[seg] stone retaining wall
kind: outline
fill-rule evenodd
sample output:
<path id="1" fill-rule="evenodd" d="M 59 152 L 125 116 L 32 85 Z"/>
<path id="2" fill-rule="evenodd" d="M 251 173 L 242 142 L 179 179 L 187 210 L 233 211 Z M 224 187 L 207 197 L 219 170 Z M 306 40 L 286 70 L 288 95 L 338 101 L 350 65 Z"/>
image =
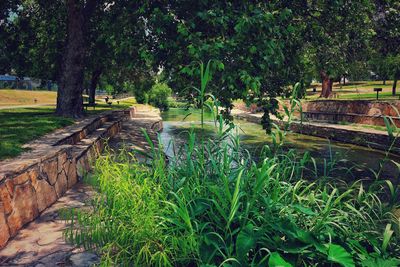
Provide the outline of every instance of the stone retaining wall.
<path id="1" fill-rule="evenodd" d="M 400 155 L 400 139 L 393 140 L 386 134 L 380 134 L 372 132 L 342 129 L 333 125 L 331 126 L 325 126 L 321 124 L 306 123 L 302 123 L 295 121 L 290 125 L 290 130 L 297 133 L 325 138 L 338 141 L 381 150 L 386 151 L 390 148 L 392 153 Z M 257 124 L 261 123 L 261 118 L 249 113 L 239 113 L 234 115 L 235 117 L 249 121 Z M 284 127 L 284 122 L 276 120 L 275 122 L 281 127 Z"/>
<path id="2" fill-rule="evenodd" d="M 400 101 L 395 100 L 393 101 L 379 101 L 357 100 L 316 100 L 314 101 L 308 101 L 302 103 L 303 114 L 306 119 L 317 121 L 324 121 L 333 123 L 344 122 L 373 125 L 385 126 L 383 116 L 391 117 L 394 123 L 400 128 L 400 117 L 398 112 L 400 112 Z"/>
<path id="3" fill-rule="evenodd" d="M 134 108 L 120 112 L 111 112 L 94 119 L 90 119 L 88 123 L 72 129 L 79 129 L 69 133 L 60 134 L 57 141 L 52 133 L 48 136 L 49 143 L 45 143 L 46 137 L 36 143 L 37 151 L 26 153 L 15 159 L 0 162 L 0 248 L 4 246 L 11 237 L 15 236 L 19 229 L 36 218 L 45 209 L 50 206 L 78 181 L 79 177 L 89 170 L 91 161 L 103 150 L 106 140 L 121 131 L 122 120 L 134 115 Z"/>
<path id="4" fill-rule="evenodd" d="M 372 125 L 385 126 L 384 116 L 390 117 L 397 126 L 400 127 L 400 101 L 398 100 L 385 101 L 365 100 L 315 100 L 311 101 L 302 101 L 303 118 L 312 121 L 322 121 L 332 123 L 347 122 L 352 123 Z M 239 104 L 236 108 L 253 113 L 262 112 L 262 109 L 253 104 L 252 106 L 246 108 L 244 105 Z M 279 111 L 283 113 L 285 111 L 281 105 L 279 107 Z M 300 117 L 300 114 L 296 111 L 295 115 Z"/>
<path id="5" fill-rule="evenodd" d="M 326 113 L 349 114 L 354 114 L 370 116 L 380 116 L 382 115 L 395 117 L 399 115 L 396 110 L 400 111 L 400 101 L 395 100 L 389 101 L 380 101 L 358 100 L 315 100 L 311 101 L 303 102 L 303 112 L 317 112 Z"/>

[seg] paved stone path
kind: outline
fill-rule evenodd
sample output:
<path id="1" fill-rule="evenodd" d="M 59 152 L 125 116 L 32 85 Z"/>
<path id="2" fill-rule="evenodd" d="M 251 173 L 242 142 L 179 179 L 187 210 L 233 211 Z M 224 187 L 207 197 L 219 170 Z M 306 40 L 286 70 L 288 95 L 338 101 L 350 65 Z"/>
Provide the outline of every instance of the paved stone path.
<path id="1" fill-rule="evenodd" d="M 23 266 L 32 267 L 55 266 L 63 266 L 80 267 L 91 266 L 99 262 L 99 257 L 95 254 L 73 246 L 66 241 L 63 235 L 63 231 L 68 227 L 67 222 L 60 217 L 62 210 L 73 208 L 88 208 L 89 199 L 96 193 L 91 186 L 78 183 L 53 205 L 47 209 L 34 221 L 30 223 L 15 236 L 0 252 L 0 266 Z M 134 118 L 123 122 L 123 127 L 121 132 L 110 141 L 110 146 L 115 149 L 124 146 L 129 149 L 148 150 L 149 147 L 140 128 L 143 128 L 147 131 L 152 139 L 156 140 L 156 131 L 162 128 L 161 119 L 158 112 L 150 107 L 141 107 L 135 114 Z"/>
<path id="2" fill-rule="evenodd" d="M 88 266 L 98 261 L 97 256 L 91 253 L 86 252 L 67 243 L 63 236 L 63 231 L 67 226 L 66 222 L 60 218 L 60 211 L 70 208 L 81 208 L 85 206 L 88 200 L 94 193 L 91 187 L 78 183 L 74 188 L 70 190 L 54 204 L 43 212 L 39 218 L 32 222 L 25 228 L 20 231 L 7 245 L 4 249 L 0 251 L 0 266 L 30 266 L 34 267 L 49 266 Z M 88 264 L 76 264 L 82 259 L 88 258 L 92 259 L 91 261 L 85 260 Z"/>

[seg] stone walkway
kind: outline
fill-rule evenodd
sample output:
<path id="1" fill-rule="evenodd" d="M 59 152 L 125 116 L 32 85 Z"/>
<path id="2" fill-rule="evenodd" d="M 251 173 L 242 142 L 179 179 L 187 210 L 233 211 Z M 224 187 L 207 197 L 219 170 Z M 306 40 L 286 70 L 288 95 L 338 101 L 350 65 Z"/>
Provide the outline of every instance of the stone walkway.
<path id="1" fill-rule="evenodd" d="M 32 267 L 55 266 L 63 266 L 79 267 L 92 266 L 99 262 L 99 257 L 95 254 L 73 246 L 64 239 L 63 232 L 67 226 L 67 222 L 60 217 L 63 210 L 74 208 L 83 208 L 88 207 L 88 202 L 96 192 L 90 186 L 78 183 L 54 204 L 43 212 L 37 219 L 30 223 L 15 236 L 0 252 L 0 266 L 23 266 Z M 142 127 L 148 132 L 152 140 L 156 142 L 156 132 L 162 128 L 161 119 L 158 112 L 150 107 L 143 107 L 136 112 L 134 118 L 123 122 L 122 131 L 109 142 L 112 148 L 119 148 L 123 146 L 129 149 L 148 150 L 149 147 L 141 130 Z"/>
<path id="2" fill-rule="evenodd" d="M 70 190 L 54 204 L 43 212 L 39 218 L 32 222 L 25 228 L 19 231 L 16 237 L 9 241 L 6 247 L 0 251 L 0 266 L 30 266 L 34 267 L 51 266 L 90 266 L 99 261 L 98 257 L 92 253 L 86 252 L 67 243 L 63 236 L 63 232 L 67 225 L 65 221 L 60 218 L 60 211 L 71 208 L 81 208 L 85 206 L 88 200 L 94 193 L 91 187 L 78 183 L 75 187 Z"/>

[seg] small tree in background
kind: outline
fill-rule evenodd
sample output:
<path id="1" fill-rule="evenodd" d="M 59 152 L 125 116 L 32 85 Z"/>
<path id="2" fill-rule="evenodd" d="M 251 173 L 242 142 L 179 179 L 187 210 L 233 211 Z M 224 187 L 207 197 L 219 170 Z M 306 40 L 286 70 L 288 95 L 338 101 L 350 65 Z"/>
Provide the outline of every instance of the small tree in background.
<path id="1" fill-rule="evenodd" d="M 157 83 L 152 86 L 152 87 L 149 93 L 149 103 L 154 106 L 158 107 L 161 110 L 169 110 L 168 99 L 171 96 L 172 92 L 171 88 L 166 84 L 164 83 Z"/>

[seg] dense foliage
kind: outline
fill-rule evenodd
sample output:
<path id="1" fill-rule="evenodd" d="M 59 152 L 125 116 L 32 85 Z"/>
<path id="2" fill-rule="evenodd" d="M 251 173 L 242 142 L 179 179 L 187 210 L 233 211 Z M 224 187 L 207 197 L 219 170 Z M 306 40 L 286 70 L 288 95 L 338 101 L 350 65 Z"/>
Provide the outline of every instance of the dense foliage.
<path id="1" fill-rule="evenodd" d="M 168 98 L 171 96 L 172 92 L 171 88 L 166 84 L 164 83 L 157 83 L 152 86 L 152 87 L 149 93 L 149 104 L 159 108 L 161 111 L 169 109 Z"/>
<path id="2" fill-rule="evenodd" d="M 76 79 L 68 90 L 62 90 L 64 100 L 71 97 L 71 105 L 81 105 L 74 95 L 81 93 L 84 87 L 91 90 L 91 99 L 97 85 L 111 84 L 116 93 L 125 90 L 126 83 L 137 83 L 146 75 L 154 76 L 162 69 L 165 80 L 180 96 L 189 95 L 187 89 L 198 72 L 195 66 L 201 60 L 215 60 L 215 67 L 222 71 L 216 74 L 218 82 L 211 89 L 221 101 L 222 106 L 229 109 L 234 99 L 242 99 L 260 104 L 265 112 L 265 127 L 269 128 L 268 115 L 277 108 L 275 97 L 288 95 L 294 82 L 309 82 L 313 79 L 324 81 L 322 96 L 330 97 L 333 81 L 345 77 L 353 79 L 369 78 L 371 69 L 383 79 L 398 79 L 400 72 L 392 62 L 397 62 L 399 55 L 399 1 L 364 0 L 360 1 L 327 0 L 321 1 L 253 1 L 249 2 L 227 1 L 117 1 L 113 2 L 88 0 L 84 1 L 75 0 L 61 1 L 35 0 L 23 1 L 2 1 L 0 8 L 0 50 L 0 69 L 4 72 L 14 72 L 19 75 L 61 81 L 62 73 L 68 76 L 64 81 Z M 82 17 L 75 22 L 81 26 L 68 25 L 67 21 Z M 82 36 L 81 40 L 66 38 L 69 36 Z M 64 111 L 68 113 L 83 109 L 79 108 Z M 76 62 L 67 67 L 61 67 L 68 62 Z M 77 67 L 74 74 L 66 72 Z M 75 49 L 68 50 L 73 45 Z"/>
<path id="3" fill-rule="evenodd" d="M 176 151 L 175 157 L 167 164 L 162 154 L 153 154 L 152 163 L 149 168 L 137 162 L 135 158 L 126 153 L 116 156 L 104 156 L 97 163 L 93 181 L 100 193 L 99 198 L 95 200 L 92 212 L 75 212 L 74 227 L 67 232 L 67 236 L 77 244 L 88 248 L 99 249 L 106 264 L 146 266 L 186 266 L 191 265 L 218 266 L 223 263 L 229 266 L 297 266 L 338 263 L 344 266 L 394 266 L 400 263 L 396 258 L 399 252 L 397 224 L 391 212 L 396 206 L 381 200 L 387 194 L 382 184 L 378 182 L 367 188 L 362 180 L 350 183 L 328 177 L 319 177 L 318 170 L 308 169 L 313 160 L 307 154 L 300 156 L 295 152 L 265 154 L 265 159 L 258 163 L 253 162 L 240 147 L 239 141 L 231 135 L 220 132 L 220 139 L 203 141 L 192 132 L 188 135 L 187 144 Z M 315 172 L 313 176 L 306 178 L 305 173 Z"/>
<path id="4" fill-rule="evenodd" d="M 276 107 L 270 100 L 284 93 L 288 85 L 293 83 L 299 79 L 300 66 L 297 64 L 301 45 L 298 34 L 299 29 L 295 22 L 292 10 L 284 6 L 280 6 L 278 1 L 235 2 L 231 1 L 171 1 L 166 5 L 155 6 L 149 25 L 154 33 L 156 33 L 154 42 L 155 60 L 164 67 L 165 76 L 170 85 L 182 95 L 189 95 L 188 87 L 194 78 L 199 75 L 197 65 L 200 60 L 214 60 L 215 69 L 222 70 L 215 74 L 217 82 L 209 90 L 218 97 L 224 108 L 231 108 L 233 99 L 254 100 L 263 105 L 268 113 Z"/>
<path id="5" fill-rule="evenodd" d="M 156 147 L 144 131 L 151 148 L 148 161 L 143 158 L 140 163 L 133 154 L 123 151 L 118 155 L 106 155 L 97 161 L 92 181 L 99 191 L 90 212 L 73 211 L 69 215 L 73 224 L 66 234 L 69 239 L 79 245 L 100 251 L 105 265 L 167 266 L 309 266 L 339 264 L 346 267 L 355 266 L 395 266 L 400 264 L 398 257 L 400 253 L 398 219 L 392 212 L 398 208 L 398 191 L 390 181 L 378 181 L 367 184 L 362 179 L 351 183 L 328 176 L 335 162 L 326 162 L 324 172 L 320 171 L 308 153 L 301 155 L 294 150 L 282 150 L 286 134 L 285 130 L 274 132 L 272 146 L 266 146 L 260 161 L 256 163 L 246 150 L 242 149 L 239 140 L 230 127 L 223 127 L 223 118 L 217 115 L 219 104 L 216 100 L 212 109 L 209 99 L 216 99 L 205 92 L 209 79 L 209 67 L 201 67 L 201 87 L 196 89 L 201 110 L 201 129 L 204 125 L 203 114 L 208 107 L 214 111 L 216 139 L 205 139 L 201 130 L 199 137 L 191 130 L 184 145 L 175 147 L 173 156 L 167 163 L 162 147 Z M 288 116 L 287 129 L 298 104 L 297 99 L 291 98 L 290 105 L 285 109 Z"/>

